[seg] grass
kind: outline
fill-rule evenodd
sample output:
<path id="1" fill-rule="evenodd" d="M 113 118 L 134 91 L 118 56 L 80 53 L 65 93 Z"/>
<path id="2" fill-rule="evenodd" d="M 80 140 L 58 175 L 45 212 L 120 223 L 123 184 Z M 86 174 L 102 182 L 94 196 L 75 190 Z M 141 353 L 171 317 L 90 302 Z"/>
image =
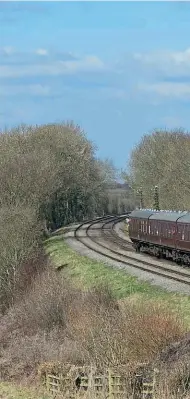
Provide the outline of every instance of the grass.
<path id="1" fill-rule="evenodd" d="M 46 393 L 41 392 L 40 394 L 39 389 L 34 389 L 24 388 L 23 386 L 11 385 L 10 383 L 0 382 L 0 398 L 3 399 L 48 399 L 51 397 Z"/>
<path id="2" fill-rule="evenodd" d="M 174 309 L 178 309 L 190 327 L 190 296 L 176 293 L 170 293 L 163 289 L 152 285 L 144 281 L 140 281 L 135 277 L 128 274 L 125 271 L 116 269 L 101 262 L 96 261 L 84 256 L 82 256 L 69 247 L 64 240 L 63 234 L 46 240 L 45 244 L 46 250 L 55 266 L 58 266 L 68 262 L 68 266 L 64 268 L 62 272 L 69 276 L 78 287 L 84 290 L 101 285 L 108 285 L 117 299 L 123 299 L 128 297 L 140 300 L 143 299 L 151 299 L 167 301 Z"/>
<path id="3" fill-rule="evenodd" d="M 168 304 L 176 311 L 178 307 L 190 327 L 190 301 L 188 296 L 177 294 L 171 294 L 159 288 L 138 280 L 125 272 L 99 262 L 80 255 L 68 246 L 62 234 L 46 239 L 45 247 L 55 267 L 67 264 L 59 274 L 49 267 L 37 278 L 30 291 L 11 311 L 1 325 L 5 328 L 1 331 L 1 344 L 4 348 L 3 357 L 5 361 L 2 365 L 2 376 L 8 380 L 9 376 L 19 382 L 27 370 L 28 375 L 34 375 L 39 365 L 49 362 L 60 362 L 78 365 L 95 363 L 102 366 L 113 364 L 124 364 L 126 359 L 130 362 L 152 361 L 159 352 L 169 344 L 178 340 L 183 336 L 186 330 L 179 314 L 171 314 Z M 49 395 L 37 389 L 0 382 L 0 399 L 49 399 Z M 115 298 L 113 298 L 106 286 L 111 290 Z M 96 291 L 91 288 L 101 286 Z M 85 296 L 82 291 L 88 291 Z M 121 306 L 118 306 L 118 298 Z"/>

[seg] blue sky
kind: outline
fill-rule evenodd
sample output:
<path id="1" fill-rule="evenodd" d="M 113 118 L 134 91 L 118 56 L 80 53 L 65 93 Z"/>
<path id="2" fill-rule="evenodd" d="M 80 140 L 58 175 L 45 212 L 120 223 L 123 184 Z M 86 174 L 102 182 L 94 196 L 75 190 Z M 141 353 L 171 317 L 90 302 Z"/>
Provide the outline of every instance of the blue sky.
<path id="1" fill-rule="evenodd" d="M 124 168 L 131 151 L 142 135 L 156 128 L 168 128 L 183 127 L 190 130 L 190 3 L 172 2 L 120 2 L 0 2 L 0 127 L 11 126 L 21 123 L 38 123 L 58 122 L 71 119 L 82 126 L 90 139 L 98 145 L 98 156 L 112 159 L 118 168 Z"/>

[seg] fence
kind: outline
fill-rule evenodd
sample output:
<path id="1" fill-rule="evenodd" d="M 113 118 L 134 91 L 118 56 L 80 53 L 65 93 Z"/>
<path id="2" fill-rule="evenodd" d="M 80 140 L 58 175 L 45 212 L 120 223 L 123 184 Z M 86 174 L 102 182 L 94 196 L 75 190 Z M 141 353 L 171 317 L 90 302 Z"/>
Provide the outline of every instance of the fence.
<path id="1" fill-rule="evenodd" d="M 102 398 L 111 399 L 125 399 L 129 398 L 138 399 L 154 399 L 154 392 L 157 370 L 148 370 L 141 366 L 141 368 L 135 372 L 131 373 L 124 372 L 123 370 L 121 374 L 121 366 L 118 370 L 110 368 L 100 372 L 94 368 L 69 366 L 66 371 L 60 368 L 56 371 L 51 371 L 51 368 L 41 370 L 41 378 L 46 389 L 50 393 L 55 396 L 59 395 L 62 397 L 72 399 L 82 397 L 93 399 L 98 399 Z"/>

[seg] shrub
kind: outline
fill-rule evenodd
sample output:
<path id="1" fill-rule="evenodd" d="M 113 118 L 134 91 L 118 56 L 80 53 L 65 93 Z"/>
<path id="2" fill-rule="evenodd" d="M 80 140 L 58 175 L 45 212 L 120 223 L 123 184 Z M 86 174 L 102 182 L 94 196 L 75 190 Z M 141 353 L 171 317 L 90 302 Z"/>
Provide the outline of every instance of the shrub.
<path id="1" fill-rule="evenodd" d="M 159 351 L 163 349 L 167 344 L 173 342 L 184 333 L 184 328 L 179 316 L 172 313 L 162 305 L 145 302 L 140 304 L 129 300 L 121 304 L 113 297 L 109 287 L 100 287 L 84 293 L 72 286 L 64 275 L 50 269 L 43 272 L 31 286 L 30 289 L 20 302 L 14 305 L 7 315 L 3 317 L 0 332 L 0 343 L 2 350 L 0 365 L 2 374 L 19 376 L 23 373 L 29 374 L 35 371 L 38 364 L 47 361 L 59 361 L 72 363 L 77 365 L 86 364 L 93 364 L 100 367 L 113 366 L 124 364 L 130 366 L 144 361 L 149 362 L 155 359 Z"/>

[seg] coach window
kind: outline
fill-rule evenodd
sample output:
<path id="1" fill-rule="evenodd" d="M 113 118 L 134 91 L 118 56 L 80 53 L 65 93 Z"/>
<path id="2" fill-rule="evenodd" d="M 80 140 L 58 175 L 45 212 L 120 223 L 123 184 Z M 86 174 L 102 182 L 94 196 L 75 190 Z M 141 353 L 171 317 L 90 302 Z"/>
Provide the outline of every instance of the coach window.
<path id="1" fill-rule="evenodd" d="M 152 224 L 152 235 L 155 235 L 155 221 L 153 221 Z"/>
<path id="2" fill-rule="evenodd" d="M 165 224 L 161 223 L 160 232 L 161 230 L 161 234 L 164 238 L 164 225 Z"/>
<path id="3" fill-rule="evenodd" d="M 168 238 L 169 234 L 168 235 L 169 231 L 169 223 L 166 223 L 166 238 Z"/>
<path id="4" fill-rule="evenodd" d="M 182 227 L 182 232 L 181 239 L 184 240 L 185 238 L 185 231 L 183 230 L 185 230 L 183 225 Z"/>
<path id="5" fill-rule="evenodd" d="M 140 230 L 142 233 L 142 221 L 140 221 Z"/>
<path id="6" fill-rule="evenodd" d="M 165 223 L 167 222 L 163 223 L 163 234 L 164 238 L 167 238 L 167 223 Z"/>
<path id="7" fill-rule="evenodd" d="M 150 221 L 149 220 L 148 229 L 148 233 L 150 236 L 151 229 L 150 225 Z"/>
<path id="8" fill-rule="evenodd" d="M 160 227 L 159 231 L 161 236 L 163 236 L 164 229 L 163 228 L 163 224 L 161 223 L 159 223 Z"/>
<path id="9" fill-rule="evenodd" d="M 177 227 L 178 231 L 178 239 L 181 240 L 182 238 L 182 228 L 179 224 Z"/>
<path id="10" fill-rule="evenodd" d="M 151 234 L 154 235 L 154 221 L 151 221 Z"/>
<path id="11" fill-rule="evenodd" d="M 162 225 L 159 220 L 158 224 L 158 228 L 159 234 L 160 236 L 162 231 L 161 228 Z"/>
<path id="12" fill-rule="evenodd" d="M 189 241 L 189 224 L 187 224 L 186 227 L 186 240 Z"/>
<path id="13" fill-rule="evenodd" d="M 170 227 L 169 223 L 166 223 L 166 237 L 169 238 Z"/>
<path id="14" fill-rule="evenodd" d="M 168 238 L 171 238 L 171 225 L 172 224 L 168 223 Z"/>
<path id="15" fill-rule="evenodd" d="M 155 222 L 154 231 L 154 235 L 157 235 L 157 221 Z"/>
<path id="16" fill-rule="evenodd" d="M 169 238 L 170 237 L 169 232 L 170 234 L 170 225 L 168 222 L 166 225 L 166 237 Z"/>
<path id="17" fill-rule="evenodd" d="M 185 241 L 188 241 L 188 224 L 186 224 L 185 227 Z"/>
<path id="18" fill-rule="evenodd" d="M 139 222 L 140 221 L 136 220 L 135 230 L 136 229 L 135 231 L 138 232 L 139 226 Z"/>
<path id="19" fill-rule="evenodd" d="M 156 235 L 156 222 L 154 220 L 153 225 L 153 235 Z"/>
<path id="20" fill-rule="evenodd" d="M 141 221 L 138 221 L 138 233 L 141 229 Z"/>
<path id="21" fill-rule="evenodd" d="M 187 242 L 188 240 L 188 232 L 189 234 L 188 229 L 188 224 L 186 224 L 185 233 L 185 238 Z"/>
<path id="22" fill-rule="evenodd" d="M 187 225 L 185 225 L 184 228 L 184 239 L 186 242 L 187 238 Z"/>
<path id="23" fill-rule="evenodd" d="M 159 225 L 157 221 L 155 226 L 156 228 L 156 234 L 158 237 L 159 231 Z"/>

